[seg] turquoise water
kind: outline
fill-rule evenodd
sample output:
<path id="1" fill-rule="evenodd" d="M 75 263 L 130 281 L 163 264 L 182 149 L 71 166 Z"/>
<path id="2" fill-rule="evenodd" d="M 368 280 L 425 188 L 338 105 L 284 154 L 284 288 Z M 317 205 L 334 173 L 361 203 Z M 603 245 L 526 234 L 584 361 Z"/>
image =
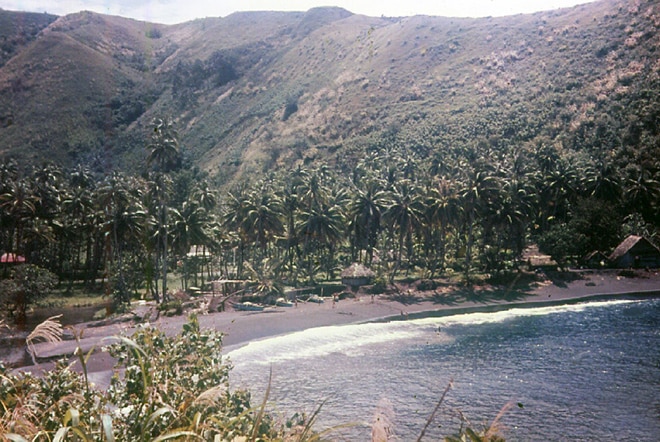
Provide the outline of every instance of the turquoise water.
<path id="1" fill-rule="evenodd" d="M 289 416 L 296 411 L 311 413 L 323 402 L 318 428 L 354 423 L 352 427 L 333 434 L 335 440 L 369 441 L 371 432 L 369 425 L 377 411 L 390 417 L 398 441 L 416 440 L 447 385 L 452 385 L 424 440 L 436 440 L 457 430 L 464 415 L 476 429 L 488 425 L 507 404 L 512 404 L 500 420 L 501 432 L 509 441 L 581 440 L 660 441 L 660 299 L 625 299 L 536 308 L 519 308 L 489 313 L 471 313 L 397 321 L 319 328 L 256 342 L 227 353 L 235 367 L 231 376 L 232 386 L 249 386 L 256 404 L 262 399 L 271 369 L 273 377 L 270 399 L 275 414 Z"/>

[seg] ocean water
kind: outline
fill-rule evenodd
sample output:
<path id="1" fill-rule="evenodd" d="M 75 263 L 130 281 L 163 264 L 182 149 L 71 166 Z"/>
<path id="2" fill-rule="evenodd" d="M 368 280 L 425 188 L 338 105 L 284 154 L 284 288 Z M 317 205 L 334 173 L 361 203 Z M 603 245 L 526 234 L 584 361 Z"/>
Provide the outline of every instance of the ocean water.
<path id="1" fill-rule="evenodd" d="M 660 298 L 612 300 L 533 308 L 518 308 L 488 313 L 469 313 L 318 328 L 256 342 L 229 351 L 227 355 L 234 366 L 230 379 L 234 388 L 245 387 L 252 391 L 254 404 L 259 404 L 263 399 L 271 372 L 270 410 L 280 417 L 303 411 L 310 415 L 322 404 L 316 429 L 351 424 L 328 435 L 333 440 L 370 441 L 370 424 L 377 414 L 388 418 L 398 441 L 416 440 L 447 386 L 452 384 L 423 440 L 433 441 L 454 433 L 467 421 L 472 428 L 484 429 L 502 412 L 498 420 L 501 434 L 509 441 L 660 441 Z"/>

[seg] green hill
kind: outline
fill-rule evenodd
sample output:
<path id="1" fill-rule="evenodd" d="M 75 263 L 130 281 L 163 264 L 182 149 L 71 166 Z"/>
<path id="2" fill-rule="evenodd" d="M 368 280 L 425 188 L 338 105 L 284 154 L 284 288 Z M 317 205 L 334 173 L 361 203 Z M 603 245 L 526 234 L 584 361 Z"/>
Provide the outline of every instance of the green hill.
<path id="1" fill-rule="evenodd" d="M 20 14 L 26 26 L 1 27 L 4 41 L 18 42 L 2 53 L 0 76 L 0 154 L 32 162 L 53 160 L 67 166 L 81 162 L 101 171 L 137 168 L 143 158 L 147 126 L 153 117 L 167 115 L 175 118 L 187 157 L 222 185 L 276 168 L 320 161 L 342 163 L 361 156 L 368 147 L 389 142 L 404 144 L 428 156 L 435 151 L 480 143 L 498 146 L 547 144 L 604 156 L 612 152 L 637 159 L 658 157 L 660 121 L 659 78 L 660 2 L 603 0 L 569 9 L 499 18 L 461 19 L 422 16 L 395 18 L 358 16 L 340 8 L 317 8 L 303 13 L 261 12 L 233 14 L 225 18 L 209 18 L 168 26 L 85 12 L 57 18 L 43 14 Z M 13 12 L 0 11 L 0 22 L 18 23 Z"/>

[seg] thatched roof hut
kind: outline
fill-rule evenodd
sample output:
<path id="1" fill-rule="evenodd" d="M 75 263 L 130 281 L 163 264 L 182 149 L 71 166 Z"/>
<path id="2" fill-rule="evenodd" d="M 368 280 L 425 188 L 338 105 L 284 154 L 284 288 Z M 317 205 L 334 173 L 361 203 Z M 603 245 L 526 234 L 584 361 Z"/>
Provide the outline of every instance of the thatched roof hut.
<path id="1" fill-rule="evenodd" d="M 374 272 L 365 266 L 359 263 L 353 263 L 348 267 L 341 272 L 342 284 L 350 286 L 353 288 L 361 286 L 370 284 L 375 275 Z"/>
<path id="2" fill-rule="evenodd" d="M 640 236 L 630 235 L 615 249 L 609 257 L 611 264 L 619 268 L 631 268 L 629 267 L 642 268 L 647 267 L 652 268 L 656 268 L 660 267 L 660 249 L 647 239 Z"/>

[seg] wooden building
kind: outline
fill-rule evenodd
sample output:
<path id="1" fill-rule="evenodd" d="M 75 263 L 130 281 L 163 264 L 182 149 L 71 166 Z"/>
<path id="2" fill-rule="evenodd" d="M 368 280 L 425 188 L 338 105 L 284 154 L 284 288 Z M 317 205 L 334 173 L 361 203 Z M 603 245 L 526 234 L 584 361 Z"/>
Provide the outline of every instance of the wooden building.
<path id="1" fill-rule="evenodd" d="M 612 253 L 609 257 L 611 265 L 618 268 L 660 268 L 660 249 L 647 239 L 640 236 L 631 235 L 624 240 Z"/>

